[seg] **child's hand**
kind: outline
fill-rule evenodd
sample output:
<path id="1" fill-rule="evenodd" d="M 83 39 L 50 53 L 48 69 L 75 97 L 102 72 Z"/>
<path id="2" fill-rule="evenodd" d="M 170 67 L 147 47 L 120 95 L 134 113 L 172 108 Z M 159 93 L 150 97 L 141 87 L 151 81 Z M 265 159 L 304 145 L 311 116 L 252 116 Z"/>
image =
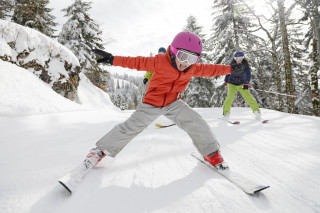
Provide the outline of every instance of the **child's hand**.
<path id="1" fill-rule="evenodd" d="M 243 90 L 248 90 L 249 86 L 248 88 L 248 85 L 243 85 L 242 89 L 243 87 Z"/>
<path id="2" fill-rule="evenodd" d="M 145 85 L 148 81 L 148 79 L 146 78 L 145 79 L 144 77 L 143 82 Z"/>
<path id="3" fill-rule="evenodd" d="M 114 56 L 112 54 L 99 49 L 93 49 L 92 51 L 97 55 L 103 58 L 98 59 L 97 62 L 98 63 L 104 63 L 108 64 L 113 65 Z"/>

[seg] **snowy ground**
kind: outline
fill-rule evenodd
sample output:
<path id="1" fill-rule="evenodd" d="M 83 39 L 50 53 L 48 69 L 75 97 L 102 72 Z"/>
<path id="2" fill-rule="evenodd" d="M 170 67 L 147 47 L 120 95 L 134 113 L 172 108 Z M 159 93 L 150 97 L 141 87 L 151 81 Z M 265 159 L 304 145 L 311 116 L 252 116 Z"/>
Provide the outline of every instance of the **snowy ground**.
<path id="1" fill-rule="evenodd" d="M 80 82 L 79 96 L 76 104 L 55 94 L 50 88 L 28 72 L 5 63 L 0 63 L 1 68 L 0 77 L 0 150 L 1 154 L 0 169 L 0 213 L 58 213 L 62 212 L 73 213 L 103 212 L 126 213 L 162 212 L 205 213 L 254 213 L 258 212 L 287 213 L 309 213 L 320 212 L 320 131 L 320 118 L 300 115 L 294 115 L 262 109 L 263 117 L 271 121 L 267 124 L 256 123 L 251 117 L 250 108 L 232 108 L 232 118 L 242 121 L 240 125 L 232 125 L 219 119 L 223 110 L 219 108 L 203 109 L 196 109 L 209 123 L 221 144 L 223 156 L 233 170 L 239 171 L 245 176 L 271 187 L 257 196 L 249 196 L 225 179 L 194 159 L 189 154 L 195 150 L 187 134 L 175 126 L 164 129 L 156 129 L 154 123 L 170 124 L 166 117 L 161 117 L 137 137 L 114 159 L 106 158 L 83 181 L 71 197 L 56 181 L 81 162 L 95 143 L 116 124 L 125 120 L 133 111 L 118 111 L 110 103 L 106 95 L 86 81 Z M 46 101 L 53 98 L 54 102 Z"/>
<path id="2" fill-rule="evenodd" d="M 190 154 L 195 149 L 186 133 L 176 127 L 157 129 L 153 124 L 136 138 L 114 159 L 105 159 L 100 166 L 92 171 L 78 188 L 74 195 L 70 196 L 57 184 L 57 179 L 81 162 L 94 143 L 116 124 L 129 116 L 131 112 L 93 111 L 83 111 L 13 117 L 0 117 L 1 140 L 0 147 L 2 160 L 0 164 L 1 175 L 0 188 L 0 212 L 6 213 L 43 212 L 59 212 L 82 213 L 103 211 L 112 212 L 250 212 L 320 212 L 320 195 L 319 191 L 320 179 L 319 138 L 320 118 L 286 114 L 267 110 L 263 110 L 264 117 L 271 119 L 270 124 L 260 124 L 251 120 L 249 109 L 233 109 L 234 116 L 242 121 L 242 125 L 232 126 L 216 118 L 222 113 L 219 109 L 197 109 L 205 117 L 216 134 L 222 146 L 222 152 L 232 169 L 242 170 L 243 174 L 272 187 L 256 197 L 249 196 L 223 178 L 192 158 Z M 165 117 L 161 117 L 155 122 L 168 123 Z"/>

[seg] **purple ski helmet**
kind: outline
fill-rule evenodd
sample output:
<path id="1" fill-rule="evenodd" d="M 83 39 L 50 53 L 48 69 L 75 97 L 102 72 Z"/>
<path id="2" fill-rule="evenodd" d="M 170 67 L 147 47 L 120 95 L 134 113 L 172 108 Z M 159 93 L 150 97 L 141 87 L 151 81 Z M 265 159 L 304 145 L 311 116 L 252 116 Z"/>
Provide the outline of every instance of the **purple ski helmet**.
<path id="1" fill-rule="evenodd" d="M 175 49 L 182 49 L 198 54 L 200 57 L 202 50 L 202 42 L 200 38 L 195 34 L 191 32 L 184 31 L 179 33 L 178 33 L 173 40 L 171 44 Z"/>

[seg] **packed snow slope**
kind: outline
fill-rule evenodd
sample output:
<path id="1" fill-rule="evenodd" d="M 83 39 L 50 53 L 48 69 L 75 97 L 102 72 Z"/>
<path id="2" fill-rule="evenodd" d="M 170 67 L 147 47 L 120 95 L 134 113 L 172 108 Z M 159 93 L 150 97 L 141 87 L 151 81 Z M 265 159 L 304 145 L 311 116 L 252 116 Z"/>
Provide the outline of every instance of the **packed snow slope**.
<path id="1" fill-rule="evenodd" d="M 295 115 L 262 109 L 263 118 L 271 120 L 268 124 L 262 124 L 252 120 L 250 108 L 232 108 L 232 118 L 242 121 L 240 125 L 233 125 L 220 120 L 222 108 L 196 109 L 207 121 L 220 142 L 222 154 L 232 170 L 263 184 L 272 186 L 257 196 L 249 196 L 227 180 L 189 155 L 196 150 L 187 134 L 175 126 L 158 130 L 154 123 L 171 124 L 169 120 L 161 116 L 143 132 L 131 141 L 115 159 L 105 158 L 82 182 L 71 197 L 56 181 L 63 175 L 82 162 L 89 150 L 94 147 L 96 142 L 115 125 L 123 121 L 131 115 L 132 111 L 119 111 L 109 102 L 106 94 L 92 86 L 89 82 L 81 80 L 79 94 L 76 103 L 59 96 L 26 70 L 18 69 L 13 65 L 2 62 L 0 66 L 0 107 L 0 150 L 1 154 L 0 169 L 0 213 L 59 213 L 63 212 L 70 213 L 104 212 L 121 213 L 143 213 L 147 212 L 160 213 L 176 212 L 187 213 L 255 213 L 259 212 L 286 213 L 309 213 L 320 212 L 320 145 L 319 141 L 320 118 L 300 115 Z"/>

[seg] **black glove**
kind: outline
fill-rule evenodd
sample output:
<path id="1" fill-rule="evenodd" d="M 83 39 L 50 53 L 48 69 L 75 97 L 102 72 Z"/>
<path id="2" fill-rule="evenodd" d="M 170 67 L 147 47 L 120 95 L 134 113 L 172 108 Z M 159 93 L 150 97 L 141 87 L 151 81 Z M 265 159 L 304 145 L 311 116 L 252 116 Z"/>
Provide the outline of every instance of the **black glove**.
<path id="1" fill-rule="evenodd" d="M 236 63 L 231 65 L 232 69 L 232 73 L 239 74 L 243 73 L 245 70 L 245 65 L 241 63 Z"/>
<path id="2" fill-rule="evenodd" d="M 108 64 L 113 65 L 114 56 L 112 54 L 99 49 L 93 49 L 92 51 L 97 55 L 101 57 L 101 58 L 97 60 L 97 63 L 104 63 Z"/>
<path id="3" fill-rule="evenodd" d="M 248 90 L 249 86 L 248 84 L 245 84 L 242 86 L 243 90 Z"/>
<path id="4" fill-rule="evenodd" d="M 148 81 L 148 79 L 146 78 L 145 79 L 144 77 L 143 82 L 145 85 Z"/>

